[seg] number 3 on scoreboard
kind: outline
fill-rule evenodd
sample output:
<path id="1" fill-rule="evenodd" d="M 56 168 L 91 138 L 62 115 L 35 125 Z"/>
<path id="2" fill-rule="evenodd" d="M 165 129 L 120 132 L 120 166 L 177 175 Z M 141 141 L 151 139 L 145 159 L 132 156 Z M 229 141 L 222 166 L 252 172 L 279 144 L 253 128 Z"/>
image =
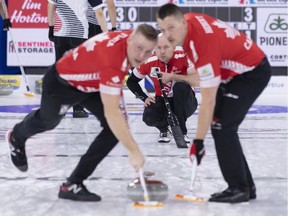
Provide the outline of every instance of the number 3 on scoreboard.
<path id="1" fill-rule="evenodd" d="M 245 8 L 244 10 L 245 14 L 244 19 L 245 22 L 249 22 L 253 21 L 253 9 L 251 8 Z"/>

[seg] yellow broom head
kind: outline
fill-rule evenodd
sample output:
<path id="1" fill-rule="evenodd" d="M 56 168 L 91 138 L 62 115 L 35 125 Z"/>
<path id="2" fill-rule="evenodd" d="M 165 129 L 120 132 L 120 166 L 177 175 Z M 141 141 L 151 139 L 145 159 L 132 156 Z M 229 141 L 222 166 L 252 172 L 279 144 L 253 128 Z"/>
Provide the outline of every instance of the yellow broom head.
<path id="1" fill-rule="evenodd" d="M 163 207 L 164 205 L 163 203 L 156 201 L 138 201 L 140 202 L 135 202 L 133 205 L 133 206 L 138 208 L 147 207 Z"/>
<path id="2" fill-rule="evenodd" d="M 29 97 L 34 97 L 36 95 L 32 92 L 27 92 L 23 94 L 26 96 Z"/>
<path id="3" fill-rule="evenodd" d="M 176 194 L 175 197 L 176 199 L 186 201 L 192 202 L 196 202 L 200 203 L 202 202 L 206 202 L 206 200 L 204 198 L 192 195 L 186 195 Z"/>

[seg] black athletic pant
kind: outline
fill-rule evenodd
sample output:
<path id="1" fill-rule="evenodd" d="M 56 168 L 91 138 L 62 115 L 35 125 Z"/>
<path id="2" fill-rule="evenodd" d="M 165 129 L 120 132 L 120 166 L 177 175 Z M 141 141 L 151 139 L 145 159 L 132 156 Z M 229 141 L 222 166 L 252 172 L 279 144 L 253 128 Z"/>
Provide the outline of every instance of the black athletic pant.
<path id="1" fill-rule="evenodd" d="M 23 144 L 24 145 L 27 139 L 36 134 L 42 132 L 55 128 L 60 122 L 68 108 L 76 104 L 80 104 L 94 114 L 100 122 L 103 129 L 90 146 L 88 150 L 81 158 L 79 163 L 73 173 L 69 178 L 69 181 L 80 183 L 93 173 L 93 171 L 100 162 L 114 147 L 119 142 L 110 129 L 104 116 L 104 111 L 99 92 L 93 93 L 84 93 L 74 88 L 61 79 L 56 71 L 54 64 L 53 66 L 48 69 L 43 79 L 43 90 L 40 108 L 26 116 L 23 121 L 16 125 L 13 130 L 13 136 L 19 144 Z"/>
<path id="2" fill-rule="evenodd" d="M 98 25 L 94 25 L 96 24 L 89 23 L 89 27 L 88 38 L 90 38 L 98 34 L 102 33 L 102 30 L 100 26 Z"/>
<path id="3" fill-rule="evenodd" d="M 56 57 L 56 61 L 57 61 L 63 56 L 65 52 L 78 46 L 86 40 L 85 38 L 81 38 L 65 37 L 54 36 L 54 42 Z"/>
<path id="4" fill-rule="evenodd" d="M 271 76 L 271 69 L 269 63 L 266 58 L 252 71 L 236 76 L 226 84 L 221 84 L 218 90 L 214 115 L 214 119 L 212 125 L 212 133 L 215 143 L 217 155 L 220 167 L 225 180 L 228 183 L 229 187 L 236 187 L 242 189 L 246 189 L 254 185 L 253 179 L 246 160 L 242 150 L 237 131 L 240 124 L 243 120 L 249 109 L 268 83 Z M 249 143 L 252 149 L 253 147 L 253 143 Z"/>
<path id="5" fill-rule="evenodd" d="M 192 114 L 196 111 L 198 104 L 195 94 L 190 85 L 184 82 L 176 82 L 173 87 L 173 97 L 168 98 L 171 108 L 173 112 L 177 117 L 179 121 L 179 124 L 182 130 L 183 134 L 187 134 L 186 121 Z M 154 126 L 160 130 L 160 132 L 166 132 L 168 125 L 167 117 L 168 113 L 163 97 L 156 97 L 156 103 L 153 103 L 144 109 L 143 116 L 143 121 L 149 126 Z"/>
<path id="6" fill-rule="evenodd" d="M 65 53 L 66 52 L 76 47 L 85 41 L 87 39 L 82 38 L 64 37 L 55 36 L 54 38 L 54 42 L 56 57 L 56 61 L 58 61 Z M 80 105 L 76 105 L 72 107 L 74 108 L 72 109 L 77 110 L 83 110 L 83 107 Z"/>

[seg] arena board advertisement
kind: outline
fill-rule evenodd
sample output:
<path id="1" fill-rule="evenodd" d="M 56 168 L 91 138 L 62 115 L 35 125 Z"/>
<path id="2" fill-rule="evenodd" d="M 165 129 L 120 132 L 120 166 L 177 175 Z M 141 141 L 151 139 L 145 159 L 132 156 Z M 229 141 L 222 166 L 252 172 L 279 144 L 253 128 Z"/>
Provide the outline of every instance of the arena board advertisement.
<path id="1" fill-rule="evenodd" d="M 288 0 L 229 0 L 229 5 L 232 6 L 243 6 L 260 7 L 269 7 L 274 6 L 287 7 L 287 4 Z M 214 0 L 216 1 L 218 0 Z"/>
<path id="2" fill-rule="evenodd" d="M 55 60 L 54 48 L 54 44 L 48 40 L 48 29 L 47 6 L 47 0 L 18 0 L 16 1 L 9 1 L 9 13 L 11 22 L 13 27 L 11 31 L 12 35 L 8 34 L 7 39 L 7 65 L 12 66 L 16 66 L 20 65 L 27 66 L 48 66 L 52 64 Z M 17 57 L 15 47 L 18 51 L 18 57 Z M 12 37 L 15 43 L 12 42 Z"/>
<path id="3" fill-rule="evenodd" d="M 288 65 L 288 33 L 287 35 L 288 27 L 288 14 L 286 8 L 271 8 L 268 10 L 264 8 L 258 8 L 257 11 L 258 16 L 257 21 L 258 26 L 257 27 L 257 43 L 267 55 L 269 61 L 272 66 L 279 66 Z"/>
<path id="4" fill-rule="evenodd" d="M 20 76 L 16 75 L 0 75 L 0 85 L 9 85 L 13 86 L 14 91 L 15 90 L 20 88 Z"/>
<path id="5" fill-rule="evenodd" d="M 150 24 L 157 28 L 155 21 L 156 12 L 160 6 L 168 2 L 176 4 L 181 7 L 184 13 L 189 12 L 205 13 L 215 17 L 228 23 L 253 39 L 266 53 L 273 67 L 283 67 L 287 66 L 287 54 L 285 58 L 285 52 L 287 53 L 287 30 L 285 26 L 287 26 L 288 6 L 288 0 L 115 0 L 117 8 L 117 27 L 120 29 L 133 29 L 143 22 Z M 9 1 L 9 12 L 13 27 L 13 36 L 18 48 L 20 63 L 25 66 L 47 66 L 52 64 L 55 58 L 53 43 L 48 40 L 47 0 L 19 0 L 15 1 Z M 20 65 L 15 54 L 15 47 L 8 33 L 8 43 L 7 47 L 8 57 L 8 66 Z M 273 33 L 267 31 L 266 22 L 272 22 L 272 20 L 277 19 L 274 14 L 281 14 L 281 30 L 277 30 Z M 107 8 L 104 8 L 104 13 L 108 22 L 109 22 Z M 281 40 L 275 47 L 273 44 L 273 40 Z M 280 61 L 278 56 L 282 56 Z M 277 50 L 278 54 L 274 55 Z"/>

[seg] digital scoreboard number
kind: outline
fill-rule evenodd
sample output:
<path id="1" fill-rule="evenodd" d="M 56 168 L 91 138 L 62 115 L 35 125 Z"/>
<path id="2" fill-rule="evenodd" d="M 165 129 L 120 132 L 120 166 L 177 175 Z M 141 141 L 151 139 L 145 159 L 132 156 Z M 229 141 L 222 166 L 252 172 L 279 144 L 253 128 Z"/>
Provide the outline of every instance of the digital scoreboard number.
<path id="1" fill-rule="evenodd" d="M 185 13 L 189 12 L 202 13 L 215 17 L 229 24 L 253 39 L 255 42 L 256 38 L 256 8 L 252 7 L 181 7 L 182 11 Z M 143 7 L 117 7 L 117 27 L 120 29 L 135 29 L 139 24 L 143 23 L 147 23 L 157 28 L 158 27 L 155 21 L 158 7 L 145 7 L 143 4 Z M 109 18 L 107 8 L 104 8 L 104 13 L 108 22 L 110 21 Z"/>

